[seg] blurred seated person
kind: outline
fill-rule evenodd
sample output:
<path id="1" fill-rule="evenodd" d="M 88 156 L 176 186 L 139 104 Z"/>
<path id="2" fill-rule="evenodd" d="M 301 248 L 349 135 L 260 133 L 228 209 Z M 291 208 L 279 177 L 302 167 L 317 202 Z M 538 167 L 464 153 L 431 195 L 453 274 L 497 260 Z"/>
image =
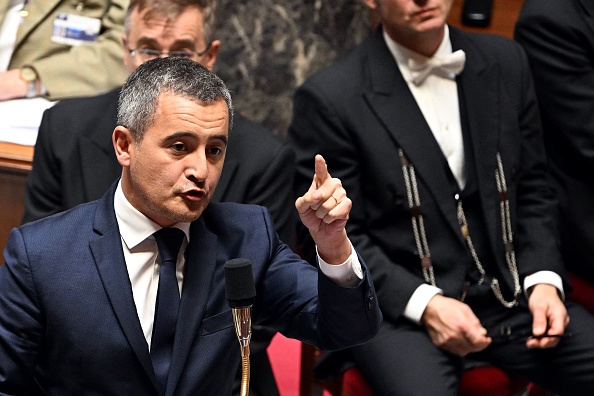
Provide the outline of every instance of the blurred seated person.
<path id="1" fill-rule="evenodd" d="M 45 112 L 43 117 L 34 151 L 33 166 L 26 185 L 24 223 L 45 217 L 101 197 L 121 174 L 122 169 L 115 156 L 111 136 L 116 124 L 119 89 L 94 97 L 63 100 Z M 281 239 L 291 246 L 294 238 L 295 211 L 290 209 L 293 205 L 293 179 L 295 171 L 295 159 L 293 151 L 271 132 L 236 113 L 221 176 L 213 196 L 213 201 L 220 201 L 259 204 L 268 208 Z M 124 62 L 128 71 L 132 72 L 142 63 L 156 57 L 162 52 L 190 58 L 212 70 L 221 43 L 213 38 L 215 2 L 211 0 L 132 0 L 126 16 Z M 254 332 L 252 346 L 252 394 L 273 395 L 278 393 L 265 349 L 274 334 L 259 326 Z"/>
<path id="2" fill-rule="evenodd" d="M 347 228 L 352 241 L 370 267 L 384 319 L 377 337 L 351 349 L 352 358 L 377 395 L 457 396 L 465 362 L 470 359 L 485 362 L 560 394 L 592 396 L 594 387 L 594 317 L 573 301 L 563 299 L 569 284 L 558 245 L 557 204 L 546 167 L 539 110 L 527 58 L 519 44 L 501 36 L 468 32 L 446 25 L 453 0 L 364 0 L 378 14 L 382 26 L 347 57 L 310 78 L 297 90 L 290 134 L 297 156 L 296 192 L 307 186 L 313 169 L 306 159 L 318 152 L 328 160 L 330 172 L 341 180 L 353 203 Z"/>
<path id="3" fill-rule="evenodd" d="M 560 221 L 561 249 L 567 268 L 576 275 L 594 285 L 594 185 L 591 179 L 594 169 L 594 2 L 586 0 L 526 0 L 516 24 L 515 39 L 525 48 L 535 82 L 535 87 L 543 123 L 543 134 L 551 172 L 560 202 Z"/>
<path id="4" fill-rule="evenodd" d="M 121 38 L 124 31 L 124 18 L 129 0 L 0 0 L 0 87 L 0 101 L 12 99 L 42 96 L 52 101 L 72 97 L 88 96 L 106 92 L 122 84 L 128 74 L 122 62 L 122 45 Z"/>

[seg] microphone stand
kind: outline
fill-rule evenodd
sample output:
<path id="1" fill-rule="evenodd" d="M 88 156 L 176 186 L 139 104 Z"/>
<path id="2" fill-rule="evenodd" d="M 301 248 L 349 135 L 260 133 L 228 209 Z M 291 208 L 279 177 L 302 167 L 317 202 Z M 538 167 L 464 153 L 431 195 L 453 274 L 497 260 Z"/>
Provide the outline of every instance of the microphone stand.
<path id="1" fill-rule="evenodd" d="M 251 304 L 250 306 L 239 308 L 232 308 L 233 318 L 236 332 L 240 346 L 242 365 L 242 372 L 240 396 L 249 396 L 250 366 L 250 343 L 252 331 L 251 330 Z"/>
<path id="2" fill-rule="evenodd" d="M 243 258 L 237 258 L 227 261 L 224 266 L 225 278 L 225 294 L 231 308 L 237 337 L 240 345 L 242 369 L 240 396 L 249 396 L 250 369 L 250 350 L 249 346 L 252 334 L 251 317 L 251 308 L 255 300 L 256 293 L 252 270 L 252 264 L 250 260 Z"/>

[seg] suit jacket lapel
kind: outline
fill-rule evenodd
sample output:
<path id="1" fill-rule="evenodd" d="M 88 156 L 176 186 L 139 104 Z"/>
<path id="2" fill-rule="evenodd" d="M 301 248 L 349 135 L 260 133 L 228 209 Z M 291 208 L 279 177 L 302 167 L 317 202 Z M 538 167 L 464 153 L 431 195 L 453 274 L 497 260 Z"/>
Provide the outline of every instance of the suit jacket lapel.
<path id="1" fill-rule="evenodd" d="M 98 272 L 115 314 L 130 345 L 136 354 L 145 371 L 156 387 L 154 372 L 150 358 L 148 346 L 145 339 L 133 299 L 132 290 L 122 250 L 121 240 L 113 206 L 113 200 L 116 184 L 107 192 L 99 202 L 97 212 L 94 219 L 97 238 L 90 241 L 90 247 Z"/>
<path id="2" fill-rule="evenodd" d="M 378 30 L 371 39 L 367 55 L 371 86 L 364 94 L 372 110 L 393 137 L 398 147 L 402 148 L 414 166 L 419 179 L 423 181 L 432 195 L 437 205 L 446 217 L 454 232 L 462 239 L 457 223 L 456 213 L 453 198 L 449 193 L 451 189 L 440 149 L 426 121 L 385 43 L 380 30 Z M 421 197 L 421 209 L 423 205 L 423 197 Z M 401 172 L 399 168 L 394 172 Z"/>
<path id="3" fill-rule="evenodd" d="M 40 23 L 47 17 L 60 2 L 60 0 L 44 0 L 42 1 L 32 1 L 28 6 L 29 15 L 23 19 L 23 21 L 18 30 L 15 45 L 15 52 L 26 36 Z"/>
<path id="4" fill-rule="evenodd" d="M 472 148 L 474 156 L 480 196 L 488 233 L 492 247 L 497 246 L 496 241 L 498 230 L 499 219 L 492 216 L 499 213 L 495 177 L 495 171 L 497 167 L 496 154 L 499 149 L 500 97 L 500 71 L 495 65 L 489 64 L 483 59 L 481 50 L 465 38 L 464 33 L 450 26 L 450 34 L 453 50 L 462 49 L 466 52 L 466 63 L 463 71 L 457 78 L 459 93 L 466 106 L 466 115 L 469 129 L 472 135 Z"/>
<path id="5" fill-rule="evenodd" d="M 186 261 L 183 288 L 179 315 L 180 319 L 177 324 L 172 361 L 168 380 L 167 395 L 173 394 L 184 368 L 188 356 L 196 337 L 199 337 L 198 331 L 206 308 L 212 285 L 213 276 L 216 266 L 216 255 L 217 237 L 206 229 L 203 217 L 191 224 L 190 237 L 191 242 L 186 253 Z"/>

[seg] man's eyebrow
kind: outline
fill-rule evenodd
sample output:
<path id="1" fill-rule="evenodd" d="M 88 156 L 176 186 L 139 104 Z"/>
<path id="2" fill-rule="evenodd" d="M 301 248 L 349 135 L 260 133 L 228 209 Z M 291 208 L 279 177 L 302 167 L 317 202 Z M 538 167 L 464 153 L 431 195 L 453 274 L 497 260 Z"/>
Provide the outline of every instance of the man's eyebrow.
<path id="1" fill-rule="evenodd" d="M 179 40 L 175 41 L 170 48 L 181 48 L 183 47 L 192 48 L 196 47 L 194 41 L 188 39 Z M 159 46 L 158 42 L 154 39 L 149 37 L 140 37 L 136 44 L 137 46 L 144 45 L 155 47 Z"/>
<path id="2" fill-rule="evenodd" d="M 174 41 L 170 48 L 195 48 L 195 42 L 192 40 L 187 39 L 183 39 Z"/>
<path id="3" fill-rule="evenodd" d="M 154 47 L 158 44 L 156 40 L 152 38 L 146 37 L 140 37 L 136 44 L 137 47 L 141 45 L 149 45 Z"/>
<path id="4" fill-rule="evenodd" d="M 175 132 L 165 137 L 165 140 L 171 140 L 183 138 L 188 137 L 193 138 L 197 138 L 197 136 L 193 133 L 181 131 L 177 132 Z M 216 134 L 218 135 L 213 135 L 208 137 L 208 141 L 216 140 L 220 140 L 226 144 L 227 144 L 228 140 L 228 136 L 224 134 Z"/>
<path id="5" fill-rule="evenodd" d="M 209 140 L 220 140 L 227 144 L 228 140 L 228 136 L 223 134 L 219 135 L 215 135 L 210 137 Z"/>

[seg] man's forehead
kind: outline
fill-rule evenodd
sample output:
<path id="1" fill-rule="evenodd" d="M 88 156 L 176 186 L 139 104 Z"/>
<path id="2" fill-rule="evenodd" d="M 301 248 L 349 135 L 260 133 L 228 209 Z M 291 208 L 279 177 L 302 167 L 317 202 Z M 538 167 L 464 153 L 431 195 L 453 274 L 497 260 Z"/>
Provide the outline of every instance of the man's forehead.
<path id="1" fill-rule="evenodd" d="M 136 9 L 132 11 L 132 16 L 137 18 L 149 25 L 152 21 L 158 21 L 168 26 L 172 26 L 183 17 L 197 20 L 194 25 L 202 30 L 204 19 L 202 10 L 198 7 L 190 5 L 183 8 L 179 7 L 178 9 L 166 9 L 151 7 L 147 7 L 140 10 Z"/>
<path id="2" fill-rule="evenodd" d="M 171 89 L 163 88 L 158 96 L 158 104 L 165 100 L 180 101 L 184 101 L 188 100 L 194 102 L 199 105 L 203 107 L 225 105 L 223 106 L 228 107 L 224 98 L 220 97 L 212 101 L 202 101 L 199 97 L 183 92 L 175 91 Z"/>
<path id="3" fill-rule="evenodd" d="M 183 112 L 188 107 L 200 106 L 202 110 L 193 108 L 191 114 L 200 120 L 206 117 L 210 120 L 212 118 L 219 119 L 223 111 L 225 112 L 224 119 L 225 122 L 228 126 L 230 116 L 228 107 L 226 102 L 223 98 L 219 98 L 214 101 L 204 102 L 197 97 L 177 92 L 173 92 L 169 90 L 165 90 L 160 93 L 158 97 L 156 114 L 171 114 L 177 111 Z"/>

